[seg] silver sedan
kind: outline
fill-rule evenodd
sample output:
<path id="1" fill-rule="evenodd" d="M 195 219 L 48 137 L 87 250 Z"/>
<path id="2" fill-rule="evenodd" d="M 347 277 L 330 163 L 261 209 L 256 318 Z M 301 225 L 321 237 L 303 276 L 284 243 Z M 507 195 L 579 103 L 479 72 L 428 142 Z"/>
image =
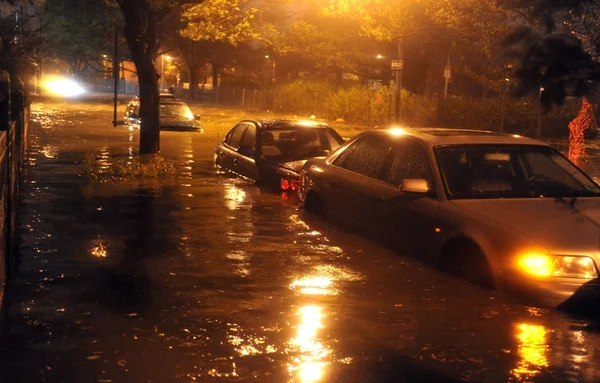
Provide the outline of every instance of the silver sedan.
<path id="1" fill-rule="evenodd" d="M 542 142 L 514 135 L 468 130 L 424 128 L 418 129 L 395 129 L 365 132 L 328 157 L 308 160 L 301 173 L 299 195 L 306 210 L 328 218 L 342 221 L 372 234 L 419 258 L 481 284 L 533 299 L 539 304 L 557 306 L 577 297 L 600 296 L 600 286 L 597 267 L 600 263 L 600 186 L 557 151 Z"/>

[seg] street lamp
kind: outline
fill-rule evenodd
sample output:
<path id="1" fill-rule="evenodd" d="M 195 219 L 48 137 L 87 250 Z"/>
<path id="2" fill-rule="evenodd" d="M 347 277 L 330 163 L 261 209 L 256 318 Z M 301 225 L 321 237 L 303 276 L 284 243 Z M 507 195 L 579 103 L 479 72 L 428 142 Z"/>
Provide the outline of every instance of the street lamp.
<path id="1" fill-rule="evenodd" d="M 540 139 L 541 139 L 541 101 L 542 93 L 545 89 L 544 87 L 540 87 L 539 91 L 538 100 L 538 109 L 537 128 L 537 138 Z"/>

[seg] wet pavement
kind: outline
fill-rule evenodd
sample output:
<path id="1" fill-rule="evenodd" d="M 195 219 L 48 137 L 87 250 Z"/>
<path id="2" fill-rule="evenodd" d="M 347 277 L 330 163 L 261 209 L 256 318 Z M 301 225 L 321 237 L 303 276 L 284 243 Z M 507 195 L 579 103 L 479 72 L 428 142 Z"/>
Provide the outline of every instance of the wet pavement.
<path id="1" fill-rule="evenodd" d="M 120 163 L 135 162 L 139 133 L 110 125 L 113 116 L 109 104 L 34 103 L 21 221 L 22 236 L 20 274 L 11 293 L 11 328 L 0 348 L 0 382 L 402 382 L 467 381 L 600 382 L 600 328 L 597 321 L 524 305 L 506 297 L 449 277 L 424 264 L 332 224 L 304 215 L 295 201 L 213 170 L 212 149 L 229 127 L 206 124 L 205 133 L 161 132 L 162 154 L 167 160 L 163 177 L 110 179 Z"/>

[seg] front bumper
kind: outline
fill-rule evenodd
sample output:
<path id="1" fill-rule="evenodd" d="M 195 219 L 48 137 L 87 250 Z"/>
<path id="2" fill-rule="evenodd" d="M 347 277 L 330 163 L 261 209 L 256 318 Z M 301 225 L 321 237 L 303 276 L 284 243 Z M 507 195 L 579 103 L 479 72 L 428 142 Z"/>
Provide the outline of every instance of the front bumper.
<path id="1" fill-rule="evenodd" d="M 600 305 L 600 278 L 591 279 L 558 278 L 558 277 L 534 279 L 518 273 L 495 278 L 498 289 L 511 295 L 516 295 L 528 302 L 547 307 L 553 307 L 566 306 L 575 303 L 594 302 L 594 305 Z"/>

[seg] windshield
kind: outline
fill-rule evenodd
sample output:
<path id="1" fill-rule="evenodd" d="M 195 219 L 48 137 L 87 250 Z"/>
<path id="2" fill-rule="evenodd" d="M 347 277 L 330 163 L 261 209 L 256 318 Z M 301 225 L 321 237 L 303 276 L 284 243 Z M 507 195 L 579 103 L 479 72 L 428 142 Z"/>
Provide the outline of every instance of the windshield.
<path id="1" fill-rule="evenodd" d="M 193 119 L 193 114 L 190 109 L 186 104 L 180 103 L 160 103 L 160 117 L 180 117 L 188 119 Z"/>
<path id="2" fill-rule="evenodd" d="M 600 188 L 586 175 L 559 153 L 550 147 L 522 145 L 465 145 L 434 148 L 442 179 L 449 199 L 510 198 L 569 197 L 600 196 Z"/>
<path id="3" fill-rule="evenodd" d="M 325 127 L 321 128 L 313 128 L 292 127 L 284 129 L 270 129 L 262 131 L 261 135 L 262 155 L 263 158 L 276 157 L 297 158 L 297 159 L 328 155 L 338 148 L 343 142 L 343 139 L 334 131 L 330 128 Z"/>

